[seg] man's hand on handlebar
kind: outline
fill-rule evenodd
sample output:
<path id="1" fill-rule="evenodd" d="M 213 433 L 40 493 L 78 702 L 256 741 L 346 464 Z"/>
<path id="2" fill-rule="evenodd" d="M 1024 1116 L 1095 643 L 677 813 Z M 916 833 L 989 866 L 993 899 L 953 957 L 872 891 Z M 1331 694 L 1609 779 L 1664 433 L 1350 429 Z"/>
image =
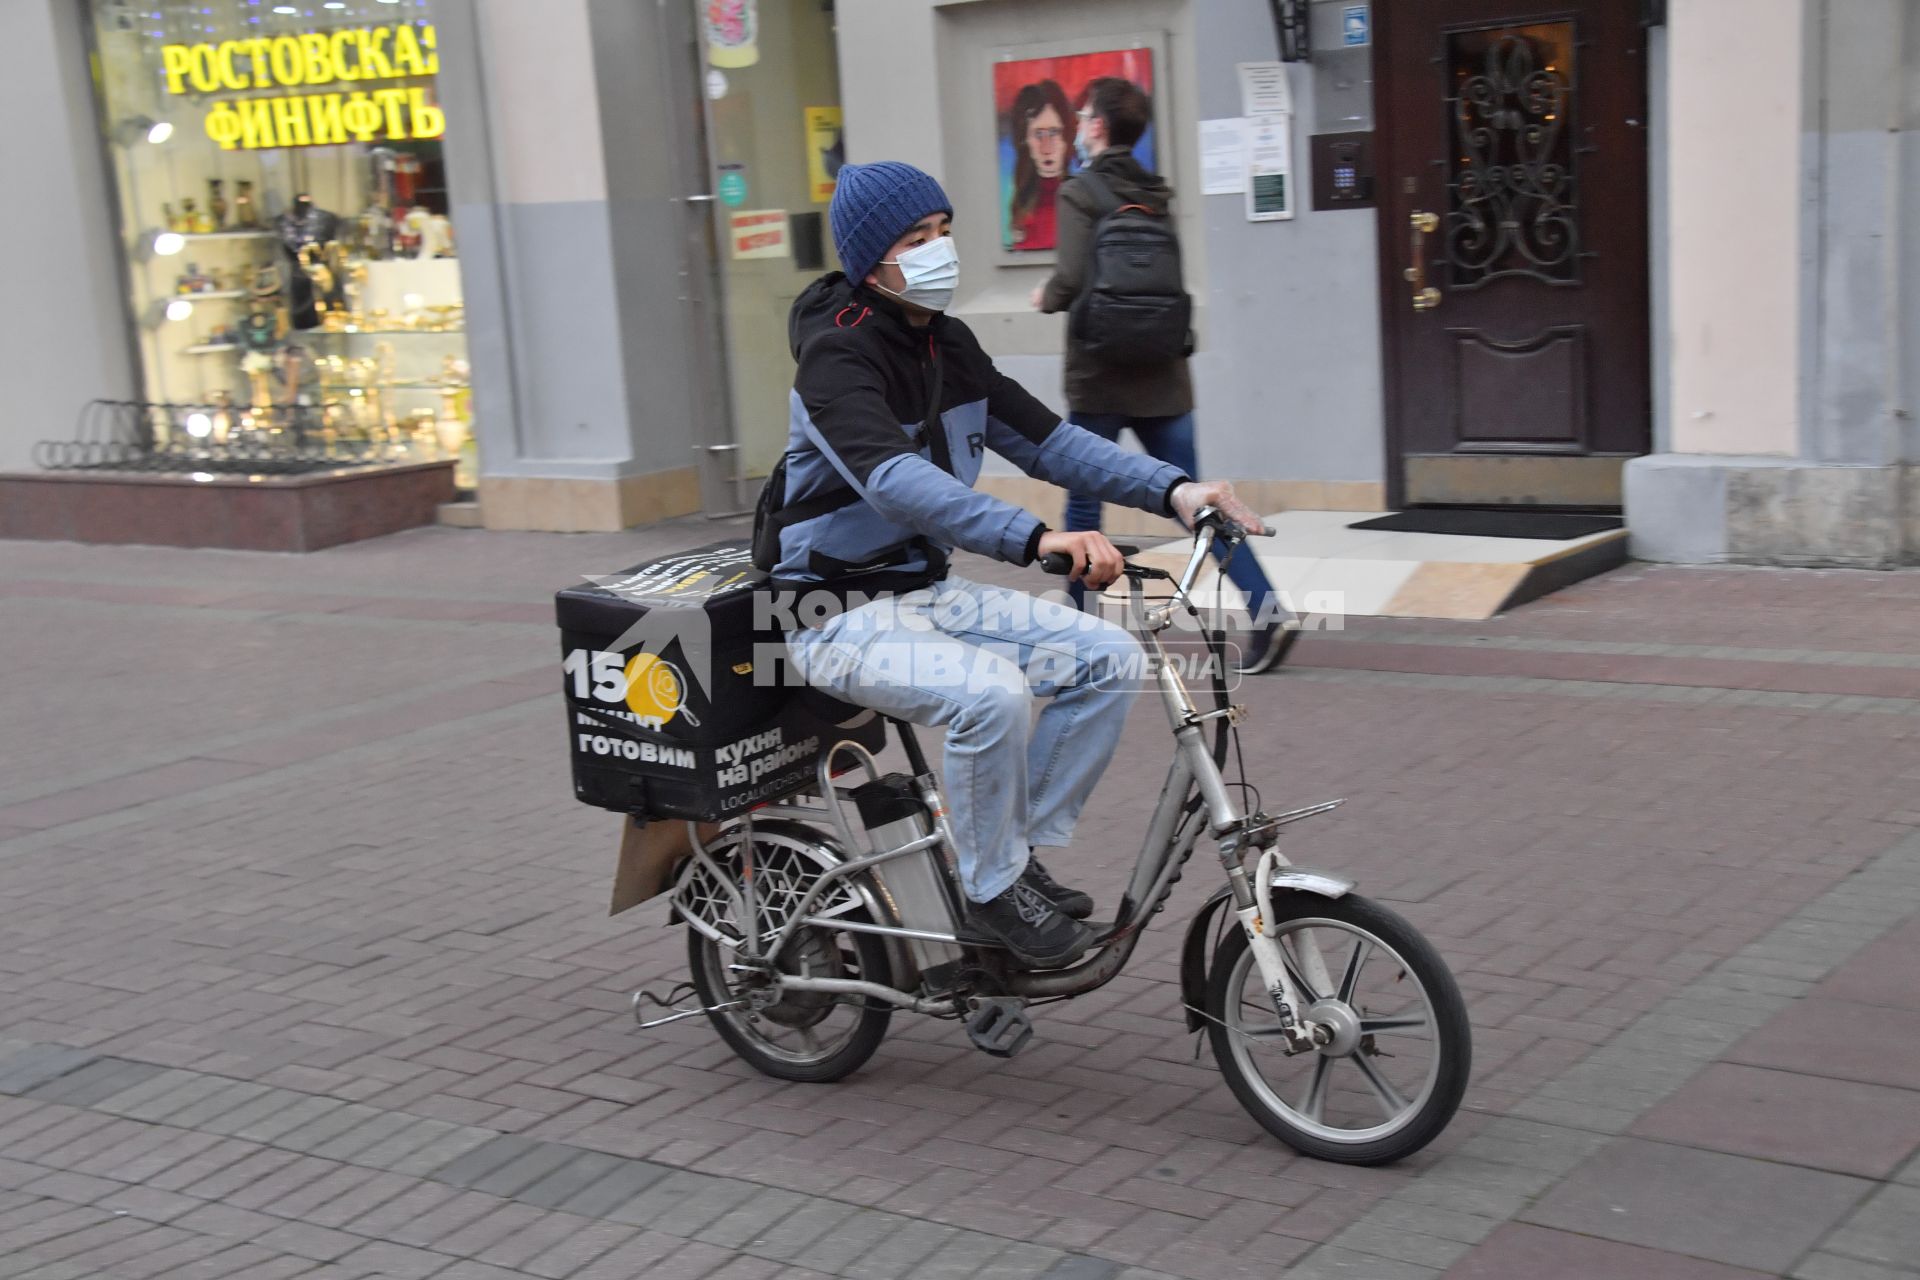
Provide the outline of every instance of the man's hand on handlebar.
<path id="1" fill-rule="evenodd" d="M 1124 569 L 1124 558 L 1118 549 L 1099 531 L 1070 532 L 1050 531 L 1041 536 L 1037 549 L 1037 557 L 1044 557 L 1051 553 L 1065 554 L 1072 566 L 1067 576 L 1072 580 L 1083 581 L 1090 589 L 1103 590 L 1120 576 Z"/>
<path id="2" fill-rule="evenodd" d="M 1183 524 L 1192 529 L 1195 516 L 1202 508 L 1212 506 L 1251 535 L 1264 535 L 1270 532 L 1261 518 L 1236 495 L 1230 483 L 1225 481 L 1200 482 L 1188 481 L 1176 487 L 1171 494 L 1171 504 Z"/>

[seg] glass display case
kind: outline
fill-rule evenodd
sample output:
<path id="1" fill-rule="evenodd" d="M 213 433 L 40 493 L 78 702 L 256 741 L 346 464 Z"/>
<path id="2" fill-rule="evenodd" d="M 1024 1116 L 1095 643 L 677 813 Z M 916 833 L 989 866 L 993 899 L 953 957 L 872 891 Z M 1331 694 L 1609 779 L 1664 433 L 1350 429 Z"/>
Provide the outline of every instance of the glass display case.
<path id="1" fill-rule="evenodd" d="M 140 354 L 154 455 L 203 461 L 224 454 L 359 465 L 455 458 L 460 487 L 471 490 L 477 474 L 460 268 L 441 158 L 445 118 L 436 98 L 437 41 L 427 0 L 339 0 L 295 5 L 259 0 L 91 0 L 98 85 L 124 235 L 129 305 Z"/>

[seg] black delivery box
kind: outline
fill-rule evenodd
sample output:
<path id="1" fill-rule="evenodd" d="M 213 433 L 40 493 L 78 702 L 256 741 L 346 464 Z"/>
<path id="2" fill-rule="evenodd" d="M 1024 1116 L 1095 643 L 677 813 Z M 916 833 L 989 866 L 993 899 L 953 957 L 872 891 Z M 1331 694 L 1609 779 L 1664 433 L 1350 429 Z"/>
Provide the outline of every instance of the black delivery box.
<path id="1" fill-rule="evenodd" d="M 641 817 L 719 821 L 786 794 L 813 790 L 820 756 L 837 741 L 854 741 L 877 753 L 885 743 L 885 722 L 874 714 L 798 688 L 786 669 L 784 642 L 769 608 L 759 610 L 767 629 L 756 631 L 755 596 L 766 594 L 766 575 L 752 566 L 749 544 L 729 541 L 673 555 L 557 592 L 556 601 L 575 796 L 585 803 Z M 835 762 L 837 770 L 856 764 L 852 756 Z"/>

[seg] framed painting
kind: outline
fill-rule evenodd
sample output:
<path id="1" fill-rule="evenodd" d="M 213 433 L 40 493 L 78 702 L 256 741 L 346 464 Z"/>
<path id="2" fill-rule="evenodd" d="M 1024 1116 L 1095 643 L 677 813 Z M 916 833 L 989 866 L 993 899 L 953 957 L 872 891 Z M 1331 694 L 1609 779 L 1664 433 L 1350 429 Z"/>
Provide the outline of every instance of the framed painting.
<path id="1" fill-rule="evenodd" d="M 1143 46 L 1033 56 L 1033 50 L 1005 51 L 993 67 L 993 95 L 995 104 L 1000 246 L 1008 255 L 1049 254 L 1055 247 L 1055 201 L 1060 186 L 1080 170 L 1084 163 L 1077 147 L 1080 113 L 1095 82 L 1110 76 L 1130 81 L 1152 98 L 1156 90 L 1154 49 Z M 1132 151 L 1143 166 L 1158 172 L 1157 131 L 1151 124 Z"/>

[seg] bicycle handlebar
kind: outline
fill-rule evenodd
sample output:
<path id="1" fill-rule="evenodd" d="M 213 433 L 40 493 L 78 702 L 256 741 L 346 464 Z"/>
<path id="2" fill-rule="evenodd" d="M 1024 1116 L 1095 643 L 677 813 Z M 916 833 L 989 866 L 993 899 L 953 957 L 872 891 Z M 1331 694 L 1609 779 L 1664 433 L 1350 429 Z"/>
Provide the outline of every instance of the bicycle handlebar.
<path id="1" fill-rule="evenodd" d="M 1165 571 L 1127 562 L 1125 576 L 1134 580 L 1136 598 L 1141 578 L 1156 578 L 1176 583 L 1172 600 L 1193 609 L 1189 594 L 1202 564 L 1210 558 L 1215 541 L 1223 540 L 1234 545 L 1248 537 L 1248 531 L 1216 509 L 1209 506 L 1196 513 L 1193 531 L 1193 550 L 1184 572 L 1178 577 Z M 1209 668 L 1216 707 L 1223 712 L 1228 707 L 1228 691 L 1222 633 L 1208 628 L 1204 633 L 1212 661 Z M 1225 767 L 1231 721 L 1223 715 L 1217 721 L 1211 754 L 1217 767 Z M 1072 557 L 1063 552 L 1050 552 L 1035 561 L 1044 572 L 1055 575 L 1069 575 L 1075 566 Z M 1113 544 L 1123 558 L 1139 554 L 1137 545 Z M 1160 626 L 1149 623 L 1156 632 Z"/>
<path id="2" fill-rule="evenodd" d="M 1201 530 L 1211 530 L 1215 538 L 1237 543 L 1254 536 L 1275 537 L 1275 531 L 1270 529 L 1255 534 L 1213 506 L 1201 508 L 1195 515 L 1193 531 L 1197 539 Z M 1074 568 L 1073 558 L 1063 552 L 1050 552 L 1038 558 L 1036 562 L 1044 572 L 1057 576 L 1068 576 Z M 1136 545 L 1115 543 L 1114 548 L 1124 557 L 1130 557 L 1139 553 L 1140 548 Z"/>

